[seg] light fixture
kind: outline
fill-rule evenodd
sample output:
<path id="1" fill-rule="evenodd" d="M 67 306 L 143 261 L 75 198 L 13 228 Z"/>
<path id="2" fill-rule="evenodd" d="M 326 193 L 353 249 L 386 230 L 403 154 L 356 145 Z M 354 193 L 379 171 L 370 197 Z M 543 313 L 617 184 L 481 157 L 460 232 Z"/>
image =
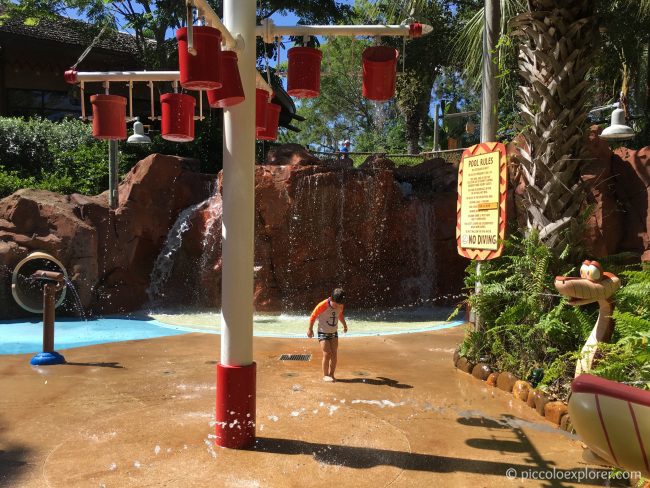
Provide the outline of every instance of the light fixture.
<path id="1" fill-rule="evenodd" d="M 468 120 L 465 126 L 465 132 L 470 135 L 474 134 L 476 127 L 473 121 L 472 120 Z"/>
<path id="2" fill-rule="evenodd" d="M 127 143 L 138 144 L 151 144 L 151 138 L 144 134 L 144 127 L 137 117 L 133 125 L 133 134 L 127 139 Z"/>
<path id="3" fill-rule="evenodd" d="M 635 137 L 635 133 L 633 129 L 625 124 L 625 111 L 619 107 L 613 110 L 611 117 L 611 122 L 610 126 L 604 129 L 599 136 L 599 137 L 608 141 L 622 141 L 631 139 Z"/>

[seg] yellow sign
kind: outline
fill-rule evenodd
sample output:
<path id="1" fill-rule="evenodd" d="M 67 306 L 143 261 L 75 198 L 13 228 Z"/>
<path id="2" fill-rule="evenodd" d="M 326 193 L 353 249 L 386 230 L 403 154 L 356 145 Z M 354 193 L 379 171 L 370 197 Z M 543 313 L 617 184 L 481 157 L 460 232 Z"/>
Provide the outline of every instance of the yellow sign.
<path id="1" fill-rule="evenodd" d="M 459 188 L 460 192 L 459 247 L 464 250 L 476 250 L 497 251 L 500 245 L 501 215 L 500 203 L 502 191 L 500 181 L 502 171 L 500 150 L 496 150 L 463 158 L 462 167 L 462 180 Z"/>

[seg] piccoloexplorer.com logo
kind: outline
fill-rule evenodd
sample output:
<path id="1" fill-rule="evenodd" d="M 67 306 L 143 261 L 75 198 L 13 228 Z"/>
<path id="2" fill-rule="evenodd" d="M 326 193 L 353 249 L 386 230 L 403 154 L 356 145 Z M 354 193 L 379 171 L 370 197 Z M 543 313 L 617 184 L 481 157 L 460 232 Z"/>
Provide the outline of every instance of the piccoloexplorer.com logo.
<path id="1" fill-rule="evenodd" d="M 610 480 L 622 480 L 639 479 L 642 474 L 638 472 L 612 471 L 604 469 L 591 469 L 587 468 L 581 469 L 567 469 L 567 470 L 552 468 L 553 469 L 539 470 L 530 469 L 521 471 L 514 468 L 508 468 L 505 473 L 507 479 L 512 480 L 518 479 L 523 480 L 556 480 L 575 481 L 579 482 L 583 481 Z"/>

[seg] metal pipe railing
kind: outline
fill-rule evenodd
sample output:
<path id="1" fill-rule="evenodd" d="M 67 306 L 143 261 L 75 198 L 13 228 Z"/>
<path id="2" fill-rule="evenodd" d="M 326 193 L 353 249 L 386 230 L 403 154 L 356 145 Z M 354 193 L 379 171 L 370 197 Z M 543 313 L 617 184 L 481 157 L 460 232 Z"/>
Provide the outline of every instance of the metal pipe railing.
<path id="1" fill-rule="evenodd" d="M 416 38 L 432 32 L 433 28 L 429 25 L 417 23 L 402 25 L 311 25 L 279 26 L 275 25 L 272 19 L 264 19 L 256 29 L 256 35 L 263 38 L 264 42 L 269 43 L 274 42 L 274 37 L 285 36 L 367 36 L 371 37 L 382 36 L 398 36 Z"/>

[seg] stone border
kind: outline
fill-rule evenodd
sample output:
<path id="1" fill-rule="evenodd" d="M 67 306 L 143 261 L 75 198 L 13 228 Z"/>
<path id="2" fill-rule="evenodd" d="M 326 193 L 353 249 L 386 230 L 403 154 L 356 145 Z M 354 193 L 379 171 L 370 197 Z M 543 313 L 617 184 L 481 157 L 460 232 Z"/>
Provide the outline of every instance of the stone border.
<path id="1" fill-rule="evenodd" d="M 510 372 L 495 372 L 487 363 L 474 363 L 463 356 L 456 350 L 453 357 L 454 366 L 458 369 L 505 392 L 510 393 L 517 399 L 525 403 L 530 407 L 535 409 L 537 413 L 556 425 L 561 429 L 571 433 L 576 433 L 569 416 L 567 405 L 561 401 L 552 401 L 544 391 L 532 387 L 531 383 L 519 379 Z"/>

